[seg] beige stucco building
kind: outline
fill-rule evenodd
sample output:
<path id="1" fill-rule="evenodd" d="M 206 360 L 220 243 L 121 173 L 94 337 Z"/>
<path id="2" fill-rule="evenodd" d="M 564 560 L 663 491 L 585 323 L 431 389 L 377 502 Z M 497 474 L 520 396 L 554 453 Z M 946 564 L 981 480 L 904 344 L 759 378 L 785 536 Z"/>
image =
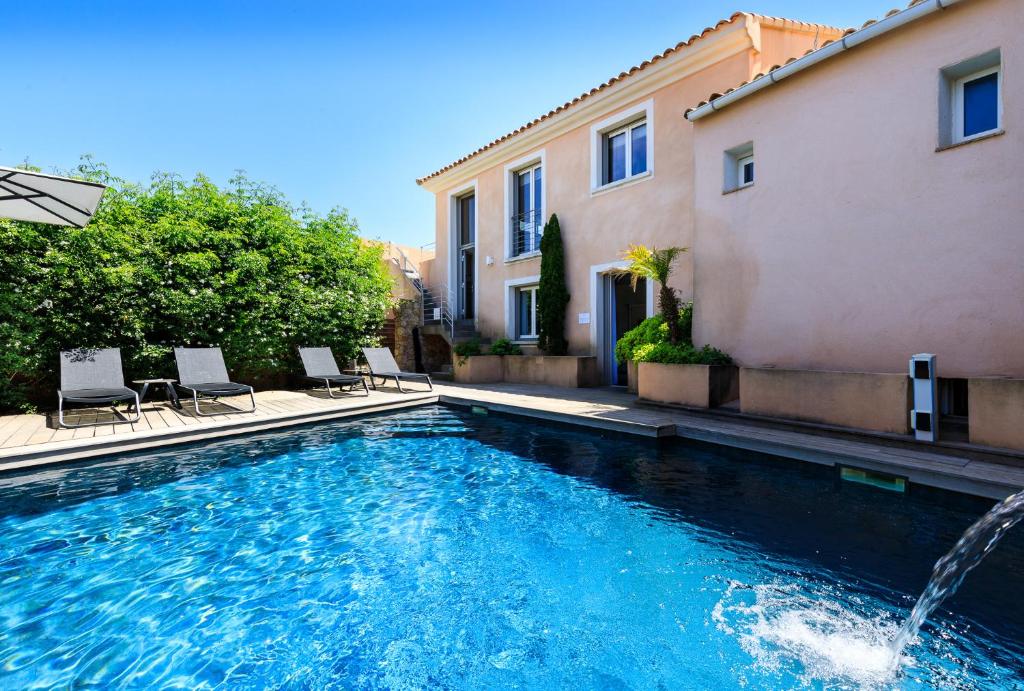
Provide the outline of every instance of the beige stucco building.
<path id="1" fill-rule="evenodd" d="M 1018 78 L 1024 68 L 1024 4 L 1017 0 L 948 0 L 914 3 L 904 11 L 836 43 L 687 113 L 694 125 L 695 217 L 694 255 L 694 340 L 726 349 L 743 367 L 906 375 L 911 354 L 936 354 L 941 412 L 949 419 L 970 415 L 970 438 L 1003 446 L 1024 446 L 1024 435 L 986 434 L 995 406 L 1013 428 L 1024 422 L 1024 396 L 1015 400 L 1016 412 L 985 402 L 982 377 L 1024 378 L 1024 200 L 1017 175 L 1024 157 L 1024 80 Z M 783 375 L 747 372 L 744 409 L 810 418 L 807 383 L 793 387 L 788 401 L 779 401 Z M 858 396 L 866 413 L 891 403 L 895 422 L 907 405 L 898 395 L 881 396 L 886 379 L 878 376 Z M 776 393 L 767 411 L 756 409 L 760 382 L 770 382 Z M 756 177 L 746 186 L 738 179 L 740 158 L 756 167 Z"/>
<path id="2" fill-rule="evenodd" d="M 564 238 L 568 286 L 571 297 L 567 330 L 571 354 L 596 354 L 604 382 L 621 382 L 625 374 L 612 364 L 612 345 L 618 336 L 654 310 L 652 285 L 633 293 L 625 283 L 605 276 L 611 268 L 622 265 L 621 255 L 630 243 L 689 246 L 693 244 L 693 128 L 681 114 L 708 93 L 735 84 L 841 34 L 839 29 L 737 12 L 729 18 L 454 163 L 418 181 L 436 197 L 436 260 L 430 270 L 430 289 L 459 321 L 470 322 L 486 338 L 508 337 L 527 346 L 535 339 L 534 292 L 540 275 L 539 236 L 545 220 L 557 213 Z M 692 296 L 693 255 L 689 253 L 677 264 L 675 286 L 686 300 Z"/>

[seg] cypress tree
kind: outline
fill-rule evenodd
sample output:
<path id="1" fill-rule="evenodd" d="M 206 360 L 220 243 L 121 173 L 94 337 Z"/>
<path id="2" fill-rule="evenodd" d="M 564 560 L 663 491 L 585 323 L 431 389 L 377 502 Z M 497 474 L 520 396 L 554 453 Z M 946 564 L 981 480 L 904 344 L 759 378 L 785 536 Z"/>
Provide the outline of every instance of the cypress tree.
<path id="1" fill-rule="evenodd" d="M 542 257 L 537 302 L 539 331 L 538 347 L 548 355 L 566 355 L 568 350 L 568 345 L 565 335 L 566 310 L 570 297 L 566 286 L 564 262 L 564 249 L 557 215 L 553 214 L 545 225 L 541 242 Z"/>

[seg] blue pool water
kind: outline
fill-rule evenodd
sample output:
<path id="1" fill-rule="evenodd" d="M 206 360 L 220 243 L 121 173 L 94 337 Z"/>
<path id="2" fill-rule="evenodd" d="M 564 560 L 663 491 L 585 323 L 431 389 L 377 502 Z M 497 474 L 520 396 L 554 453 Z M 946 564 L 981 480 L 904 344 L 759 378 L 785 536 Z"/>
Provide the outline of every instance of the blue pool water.
<path id="1" fill-rule="evenodd" d="M 833 470 L 677 442 L 659 445 L 564 428 L 435 408 L 105 461 L 97 465 L 0 477 L 0 688 L 52 687 L 309 688 L 597 688 L 618 689 L 852 687 L 1024 688 L 1024 538 L 1012 534 L 974 573 L 910 649 L 898 677 L 885 676 L 884 646 L 925 584 L 932 564 L 991 503 L 919 488 L 906 497 L 837 481 Z"/>

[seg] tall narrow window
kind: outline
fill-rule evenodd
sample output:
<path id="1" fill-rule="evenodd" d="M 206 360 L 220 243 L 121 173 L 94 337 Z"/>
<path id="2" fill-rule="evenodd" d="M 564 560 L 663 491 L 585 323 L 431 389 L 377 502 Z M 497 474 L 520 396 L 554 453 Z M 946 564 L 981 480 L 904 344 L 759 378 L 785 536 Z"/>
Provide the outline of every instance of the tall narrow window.
<path id="1" fill-rule="evenodd" d="M 522 340 L 536 339 L 538 335 L 537 324 L 537 286 L 529 286 L 516 289 L 516 326 L 515 331 L 517 339 Z"/>
<path id="2" fill-rule="evenodd" d="M 520 255 L 540 251 L 540 238 L 543 226 L 542 165 L 535 165 L 518 171 L 513 174 L 514 200 L 513 216 L 511 220 L 512 234 L 512 244 L 510 256 L 514 257 Z"/>
<path id="3" fill-rule="evenodd" d="M 602 184 L 609 184 L 647 172 L 647 132 L 646 121 L 642 120 L 609 132 L 603 135 L 603 156 L 604 160 Z"/>

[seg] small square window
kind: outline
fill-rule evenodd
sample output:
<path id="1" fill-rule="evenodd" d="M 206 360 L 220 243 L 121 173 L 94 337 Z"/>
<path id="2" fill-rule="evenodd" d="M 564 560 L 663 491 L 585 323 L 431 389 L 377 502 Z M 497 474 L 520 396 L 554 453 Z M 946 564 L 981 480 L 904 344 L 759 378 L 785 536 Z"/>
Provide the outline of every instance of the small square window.
<path id="1" fill-rule="evenodd" d="M 724 171 L 723 194 L 754 185 L 755 180 L 754 150 L 752 141 L 735 147 L 724 152 Z"/>
<path id="2" fill-rule="evenodd" d="M 998 48 L 940 70 L 939 148 L 966 142 L 1002 131 L 1002 88 L 1001 55 Z"/>

